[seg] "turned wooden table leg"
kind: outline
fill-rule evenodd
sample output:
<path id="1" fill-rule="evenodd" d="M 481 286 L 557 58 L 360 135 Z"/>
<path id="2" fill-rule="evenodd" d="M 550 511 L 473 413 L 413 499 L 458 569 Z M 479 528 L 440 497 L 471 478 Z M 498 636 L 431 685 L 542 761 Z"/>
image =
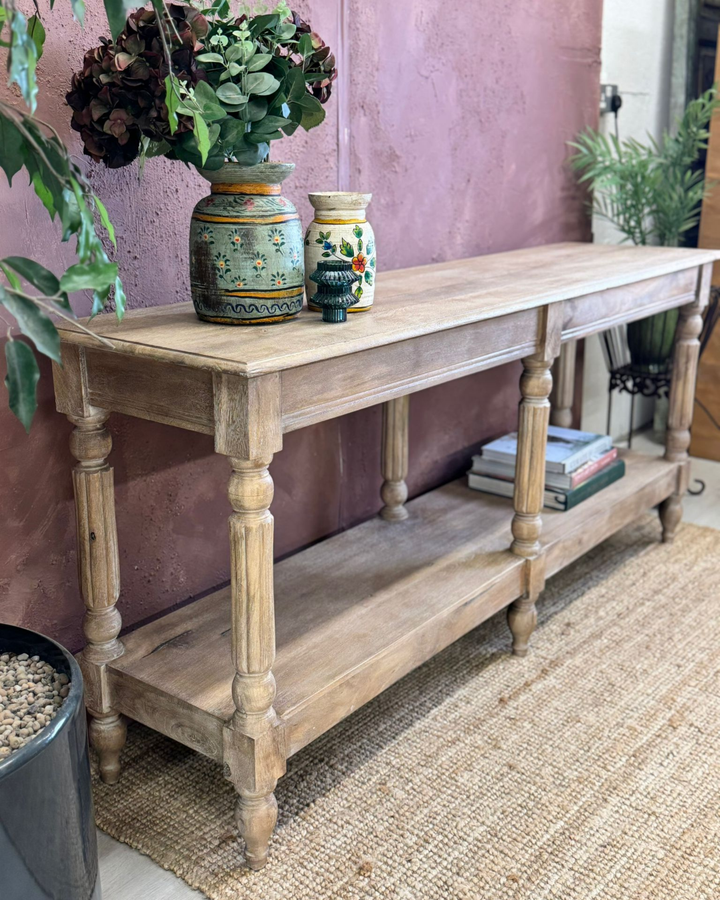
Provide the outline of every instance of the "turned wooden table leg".
<path id="1" fill-rule="evenodd" d="M 688 487 L 690 462 L 688 454 L 700 344 L 698 339 L 702 329 L 702 310 L 706 302 L 706 294 L 701 290 L 696 301 L 681 307 L 676 332 L 673 355 L 672 378 L 670 392 L 665 458 L 673 462 L 680 463 L 677 487 L 673 494 L 661 503 L 659 511 L 663 531 L 662 540 L 667 543 L 672 542 L 682 517 L 682 498 Z"/>
<path id="2" fill-rule="evenodd" d="M 562 345 L 560 354 L 555 361 L 555 369 L 553 377 L 554 384 L 551 401 L 550 424 L 565 428 L 571 428 L 573 419 L 572 412 L 575 390 L 575 380 L 577 345 L 577 341 L 569 341 Z"/>
<path id="3" fill-rule="evenodd" d="M 382 445 L 382 454 L 381 463 L 384 482 L 381 489 L 381 497 L 385 504 L 380 513 L 383 518 L 392 522 L 402 521 L 408 517 L 408 511 L 405 505 L 408 494 L 406 482 L 409 466 L 409 412 L 410 396 L 406 395 L 383 404 Z"/>
<path id="4" fill-rule="evenodd" d="M 518 440 L 513 504 L 515 512 L 512 522 L 512 552 L 525 559 L 525 579 L 523 595 L 508 608 L 508 624 L 513 637 L 512 647 L 514 655 L 521 657 L 527 655 L 529 642 L 537 622 L 536 601 L 545 583 L 545 558 L 540 546 L 541 518 L 545 485 L 545 460 L 550 409 L 549 397 L 553 384 L 551 368 L 554 359 L 560 351 L 562 320 L 562 303 L 556 303 L 541 312 L 541 332 L 538 352 L 522 360 L 523 372 L 520 380 L 521 400 L 519 407 Z"/>
<path id="5" fill-rule="evenodd" d="M 275 637 L 273 579 L 273 518 L 269 510 L 273 495 L 273 482 L 268 470 L 271 457 L 254 460 L 230 459 L 233 471 L 230 481 L 229 496 L 233 511 L 230 520 L 232 599 L 232 646 L 236 673 L 232 688 L 236 711 L 225 731 L 225 763 L 228 768 L 226 774 L 233 782 L 239 794 L 236 810 L 236 823 L 245 843 L 246 862 L 251 869 L 261 869 L 267 861 L 268 847 L 277 819 L 277 804 L 273 793 L 278 779 L 284 773 L 285 759 L 277 717 L 273 707 L 276 689 L 271 669 L 275 654 Z"/>
<path id="6" fill-rule="evenodd" d="M 231 641 L 235 675 L 231 689 L 236 711 L 224 727 L 223 750 L 225 777 L 231 781 L 239 794 L 236 806 L 236 824 L 245 844 L 245 860 L 250 869 L 260 869 L 266 864 L 270 840 L 277 820 L 277 803 L 273 792 L 279 779 L 285 771 L 286 753 L 284 730 L 273 707 L 276 691 L 272 668 L 275 656 L 275 627 L 273 563 L 274 521 L 269 509 L 273 498 L 273 481 L 268 469 L 275 451 L 282 447 L 279 383 L 277 375 L 251 379 L 217 374 L 214 379 L 215 417 L 215 450 L 229 457 L 232 470 L 228 493 L 233 512 L 229 520 L 231 556 Z"/>
<path id="7" fill-rule="evenodd" d="M 102 780 L 110 784 L 117 782 L 120 772 L 120 754 L 126 740 L 126 723 L 113 707 L 107 683 L 106 664 L 124 654 L 123 646 L 118 637 L 121 627 L 121 617 L 116 605 L 119 594 L 119 563 L 115 515 L 113 470 L 106 461 L 112 446 L 112 438 L 105 425 L 109 413 L 96 409 L 93 414 L 83 417 L 67 416 L 75 426 L 70 443 L 71 450 L 78 463 L 73 470 L 77 531 L 79 580 L 86 608 L 84 627 L 87 644 L 79 658 L 85 681 L 86 701 L 90 718 L 89 731 L 91 743 L 98 753 Z"/>

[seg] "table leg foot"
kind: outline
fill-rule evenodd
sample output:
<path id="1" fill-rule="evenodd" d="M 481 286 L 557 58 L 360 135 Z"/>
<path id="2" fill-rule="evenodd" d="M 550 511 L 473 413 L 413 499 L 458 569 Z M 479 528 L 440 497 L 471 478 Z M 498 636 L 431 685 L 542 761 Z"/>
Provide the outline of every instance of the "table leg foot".
<path id="1" fill-rule="evenodd" d="M 245 843 L 245 858 L 247 866 L 252 870 L 260 870 L 267 864 L 269 845 L 278 817 L 278 807 L 274 793 L 265 795 L 241 794 L 237 800 L 236 809 L 236 822 L 239 832 Z"/>
<path id="2" fill-rule="evenodd" d="M 99 760 L 100 775 L 103 782 L 112 785 L 118 782 L 121 770 L 120 758 L 122 750 L 126 742 L 127 726 L 125 719 L 119 714 L 97 715 L 90 713 L 89 734 L 91 744 L 98 754 Z"/>
<path id="3" fill-rule="evenodd" d="M 507 619 L 512 636 L 512 652 L 514 656 L 523 657 L 528 654 L 530 639 L 535 629 L 537 621 L 537 613 L 534 600 L 525 597 L 517 600 L 508 608 Z"/>
<path id="4" fill-rule="evenodd" d="M 676 494 L 673 494 L 660 504 L 659 511 L 660 520 L 662 525 L 662 543 L 673 543 L 675 534 L 682 518 L 683 509 L 681 497 Z"/>

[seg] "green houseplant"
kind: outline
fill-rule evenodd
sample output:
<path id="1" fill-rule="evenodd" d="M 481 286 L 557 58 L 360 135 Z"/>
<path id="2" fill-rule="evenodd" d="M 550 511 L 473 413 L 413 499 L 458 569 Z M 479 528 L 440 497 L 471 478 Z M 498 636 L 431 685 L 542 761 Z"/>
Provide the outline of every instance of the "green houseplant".
<path id="1" fill-rule="evenodd" d="M 212 185 L 212 193 L 194 208 L 190 233 L 191 293 L 199 318 L 224 324 L 266 324 L 297 314 L 303 302 L 303 245 L 299 218 L 292 204 L 280 195 L 280 185 L 295 166 L 269 161 L 271 143 L 293 134 L 300 126 L 307 131 L 322 123 L 336 73 L 334 55 L 309 25 L 283 2 L 268 14 L 231 14 L 227 0 L 219 0 L 211 6 L 174 5 L 141 9 L 130 15 L 121 34 L 85 54 L 83 70 L 75 75 L 67 100 L 73 110 L 72 125 L 81 134 L 86 154 L 113 169 L 158 154 L 195 166 Z"/>
<path id="2" fill-rule="evenodd" d="M 40 373 L 36 357 L 38 353 L 60 363 L 60 342 L 53 318 L 75 318 L 69 299 L 73 292 L 84 290 L 92 292 L 94 314 L 113 302 L 118 319 L 123 316 L 125 297 L 117 266 L 108 255 L 116 239 L 106 209 L 53 127 L 36 116 L 38 89 L 36 69 L 42 55 L 46 32 L 39 10 L 29 19 L 12 0 L 0 0 L 0 46 L 6 62 L 9 84 L 16 84 L 21 98 L 17 105 L 0 99 L 0 164 L 12 188 L 14 178 L 24 173 L 52 219 L 58 222 L 61 241 L 76 239 L 77 261 L 59 277 L 33 258 L 13 256 L 0 259 L 0 306 L 7 337 L 5 352 L 7 374 L 5 379 L 10 408 L 28 431 L 37 406 L 36 391 Z M 125 0 L 104 0 L 110 24 L 124 16 Z M 75 18 L 82 24 L 84 16 L 84 0 L 70 0 Z M 18 331 L 31 342 L 18 339 Z"/>
<path id="3" fill-rule="evenodd" d="M 634 139 L 621 141 L 615 134 L 608 137 L 591 129 L 584 131 L 572 145 L 575 151 L 570 164 L 582 182 L 588 185 L 592 192 L 591 212 L 613 223 L 626 239 L 638 245 L 654 243 L 666 246 L 680 246 L 687 232 L 699 222 L 701 203 L 707 189 L 703 171 L 697 165 L 702 150 L 706 148 L 709 135 L 708 125 L 719 103 L 716 90 L 712 88 L 688 105 L 673 135 L 665 133 L 659 142 L 649 136 L 646 145 Z M 628 325 L 628 341 L 634 365 L 656 371 L 666 366 L 671 352 L 678 312 L 671 310 Z"/>

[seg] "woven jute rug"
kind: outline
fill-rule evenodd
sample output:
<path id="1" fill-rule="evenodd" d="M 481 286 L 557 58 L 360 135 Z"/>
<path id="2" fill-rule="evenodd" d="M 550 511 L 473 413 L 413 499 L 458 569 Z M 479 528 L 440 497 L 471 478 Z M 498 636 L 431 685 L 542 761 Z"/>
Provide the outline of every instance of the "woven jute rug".
<path id="1" fill-rule="evenodd" d="M 509 635 L 502 615 L 479 627 L 293 758 L 277 792 L 280 816 L 267 869 L 253 875 L 243 868 L 233 823 L 234 793 L 216 764 L 139 726 L 131 727 L 122 782 L 113 788 L 95 784 L 98 824 L 107 833 L 139 850 L 215 900 L 342 900 L 346 898 L 562 900 L 716 900 L 720 895 L 720 531 L 683 525 L 673 546 L 660 546 L 657 519 L 648 517 L 614 537 L 549 582 L 541 603 L 533 653 L 523 661 L 508 656 Z"/>

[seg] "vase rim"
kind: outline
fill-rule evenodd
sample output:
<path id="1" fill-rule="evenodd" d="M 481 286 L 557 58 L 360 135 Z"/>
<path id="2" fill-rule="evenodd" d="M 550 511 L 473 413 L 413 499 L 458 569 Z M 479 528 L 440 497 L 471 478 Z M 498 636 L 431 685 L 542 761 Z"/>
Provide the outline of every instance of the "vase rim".
<path id="1" fill-rule="evenodd" d="M 266 162 L 251 166 L 246 166 L 233 162 L 225 162 L 221 168 L 216 170 L 198 169 L 199 174 L 212 184 L 235 183 L 258 184 L 279 184 L 292 174 L 295 168 L 295 163 Z"/>
<path id="2" fill-rule="evenodd" d="M 373 193 L 328 191 L 326 192 L 312 192 L 308 194 L 310 202 L 314 209 L 319 210 L 350 210 L 365 209 L 371 201 Z"/>

